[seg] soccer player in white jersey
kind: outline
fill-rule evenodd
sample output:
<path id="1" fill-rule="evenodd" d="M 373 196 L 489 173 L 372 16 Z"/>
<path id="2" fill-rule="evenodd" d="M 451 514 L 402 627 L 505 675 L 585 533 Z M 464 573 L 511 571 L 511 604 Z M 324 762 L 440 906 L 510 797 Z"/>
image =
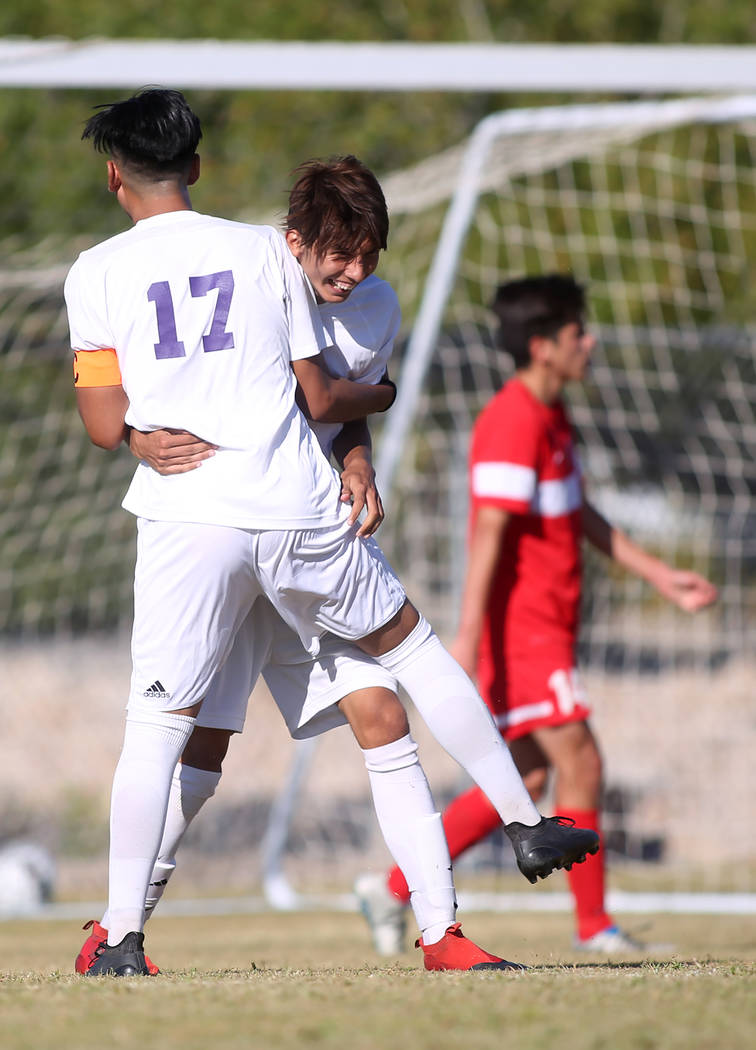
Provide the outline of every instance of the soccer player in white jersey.
<path id="1" fill-rule="evenodd" d="M 501 809 L 520 864 L 534 879 L 598 847 L 594 834 L 539 816 L 475 688 L 411 604 L 372 538 L 360 538 L 338 481 L 296 405 L 297 396 L 310 417 L 325 422 L 359 417 L 388 406 L 394 395 L 389 384 L 361 384 L 329 377 L 321 354 L 327 342 L 309 310 L 301 273 L 275 231 L 197 215 L 191 209 L 187 188 L 198 176 L 199 123 L 178 91 L 151 90 L 99 110 L 83 133 L 108 155 L 108 183 L 135 226 L 78 257 L 66 282 L 66 299 L 79 379 L 76 396 L 85 426 L 95 443 L 115 448 L 130 425 L 146 431 L 164 426 L 190 430 L 218 448 L 200 469 L 165 478 L 141 463 L 123 505 L 139 517 L 132 648 L 133 670 L 124 743 L 112 790 L 108 940 L 87 973 L 148 974 L 143 945 L 144 901 L 163 832 L 171 779 L 213 677 L 223 665 L 242 624 L 258 597 L 265 595 L 314 655 L 326 630 L 355 643 L 397 679 L 420 709 L 441 712 L 449 737 L 474 740 L 476 779 Z M 115 354 L 124 386 L 83 386 L 88 356 Z M 406 742 L 385 759 L 400 767 L 407 764 Z M 112 425 L 119 404 L 123 418 Z"/>

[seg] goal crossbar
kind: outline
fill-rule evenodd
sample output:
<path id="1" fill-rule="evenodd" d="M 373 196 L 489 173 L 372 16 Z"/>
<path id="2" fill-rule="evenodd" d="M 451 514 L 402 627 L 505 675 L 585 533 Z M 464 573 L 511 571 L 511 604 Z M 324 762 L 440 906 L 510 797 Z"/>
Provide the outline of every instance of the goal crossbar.
<path id="1" fill-rule="evenodd" d="M 522 44 L 193 40 L 53 39 L 0 38 L 0 87 L 39 88 L 137 87 L 151 82 L 179 88 L 231 90 L 441 91 L 674 93 L 747 91 L 756 89 L 756 46 L 575 44 Z"/>

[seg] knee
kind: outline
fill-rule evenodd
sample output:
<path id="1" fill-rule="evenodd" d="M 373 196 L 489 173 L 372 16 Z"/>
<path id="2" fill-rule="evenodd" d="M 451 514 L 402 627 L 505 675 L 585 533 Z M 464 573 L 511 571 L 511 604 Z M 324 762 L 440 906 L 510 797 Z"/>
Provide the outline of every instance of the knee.
<path id="1" fill-rule="evenodd" d="M 347 717 L 360 747 L 364 749 L 379 747 L 400 739 L 409 733 L 409 725 L 405 709 L 396 695 L 387 690 L 381 689 L 370 691 L 359 697 L 355 693 L 348 699 L 348 703 L 342 701 L 342 709 Z"/>
<path id="2" fill-rule="evenodd" d="M 377 747 L 400 739 L 409 733 L 409 725 L 406 713 L 398 700 L 396 705 L 392 705 L 389 709 L 381 708 L 369 713 L 362 725 L 362 735 L 368 742 L 360 746 L 369 747 Z"/>
<path id="3" fill-rule="evenodd" d="M 200 769 L 213 772 L 222 772 L 222 763 L 226 756 L 230 741 L 231 731 L 196 726 L 183 752 L 181 760 L 184 764 Z"/>

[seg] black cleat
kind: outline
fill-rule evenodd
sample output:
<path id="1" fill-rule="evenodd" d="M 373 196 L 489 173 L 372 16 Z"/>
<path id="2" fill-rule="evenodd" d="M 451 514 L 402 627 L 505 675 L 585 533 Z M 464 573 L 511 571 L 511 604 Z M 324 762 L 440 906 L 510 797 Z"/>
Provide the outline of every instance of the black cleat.
<path id="1" fill-rule="evenodd" d="M 504 830 L 512 842 L 519 870 L 534 885 L 538 878 L 545 878 L 556 868 L 570 870 L 573 864 L 583 862 L 588 854 L 596 854 L 600 843 L 598 832 L 577 827 L 571 818 L 556 816 L 542 819 L 538 825 L 530 826 L 515 822 L 504 825 Z"/>
<path id="2" fill-rule="evenodd" d="M 129 932 L 118 945 L 110 946 L 105 943 L 97 952 L 96 957 L 86 972 L 86 976 L 108 975 L 117 977 L 138 976 L 150 976 L 150 971 L 146 963 L 143 947 L 144 941 L 143 933 Z"/>

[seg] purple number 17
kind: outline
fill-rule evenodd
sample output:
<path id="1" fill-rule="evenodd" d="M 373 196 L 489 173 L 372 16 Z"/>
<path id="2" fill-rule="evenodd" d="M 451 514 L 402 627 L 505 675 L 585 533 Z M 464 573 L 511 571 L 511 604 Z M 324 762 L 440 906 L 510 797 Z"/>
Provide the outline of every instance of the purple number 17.
<path id="1" fill-rule="evenodd" d="M 235 284 L 231 269 L 211 274 L 189 278 L 190 293 L 193 298 L 204 297 L 210 290 L 217 290 L 216 304 L 209 333 L 202 336 L 204 353 L 235 348 L 233 333 L 225 330 Z M 186 356 L 185 344 L 178 339 L 174 306 L 169 282 L 161 281 L 152 283 L 147 292 L 147 300 L 155 303 L 158 334 L 158 342 L 154 344 L 156 359 L 178 358 Z"/>

